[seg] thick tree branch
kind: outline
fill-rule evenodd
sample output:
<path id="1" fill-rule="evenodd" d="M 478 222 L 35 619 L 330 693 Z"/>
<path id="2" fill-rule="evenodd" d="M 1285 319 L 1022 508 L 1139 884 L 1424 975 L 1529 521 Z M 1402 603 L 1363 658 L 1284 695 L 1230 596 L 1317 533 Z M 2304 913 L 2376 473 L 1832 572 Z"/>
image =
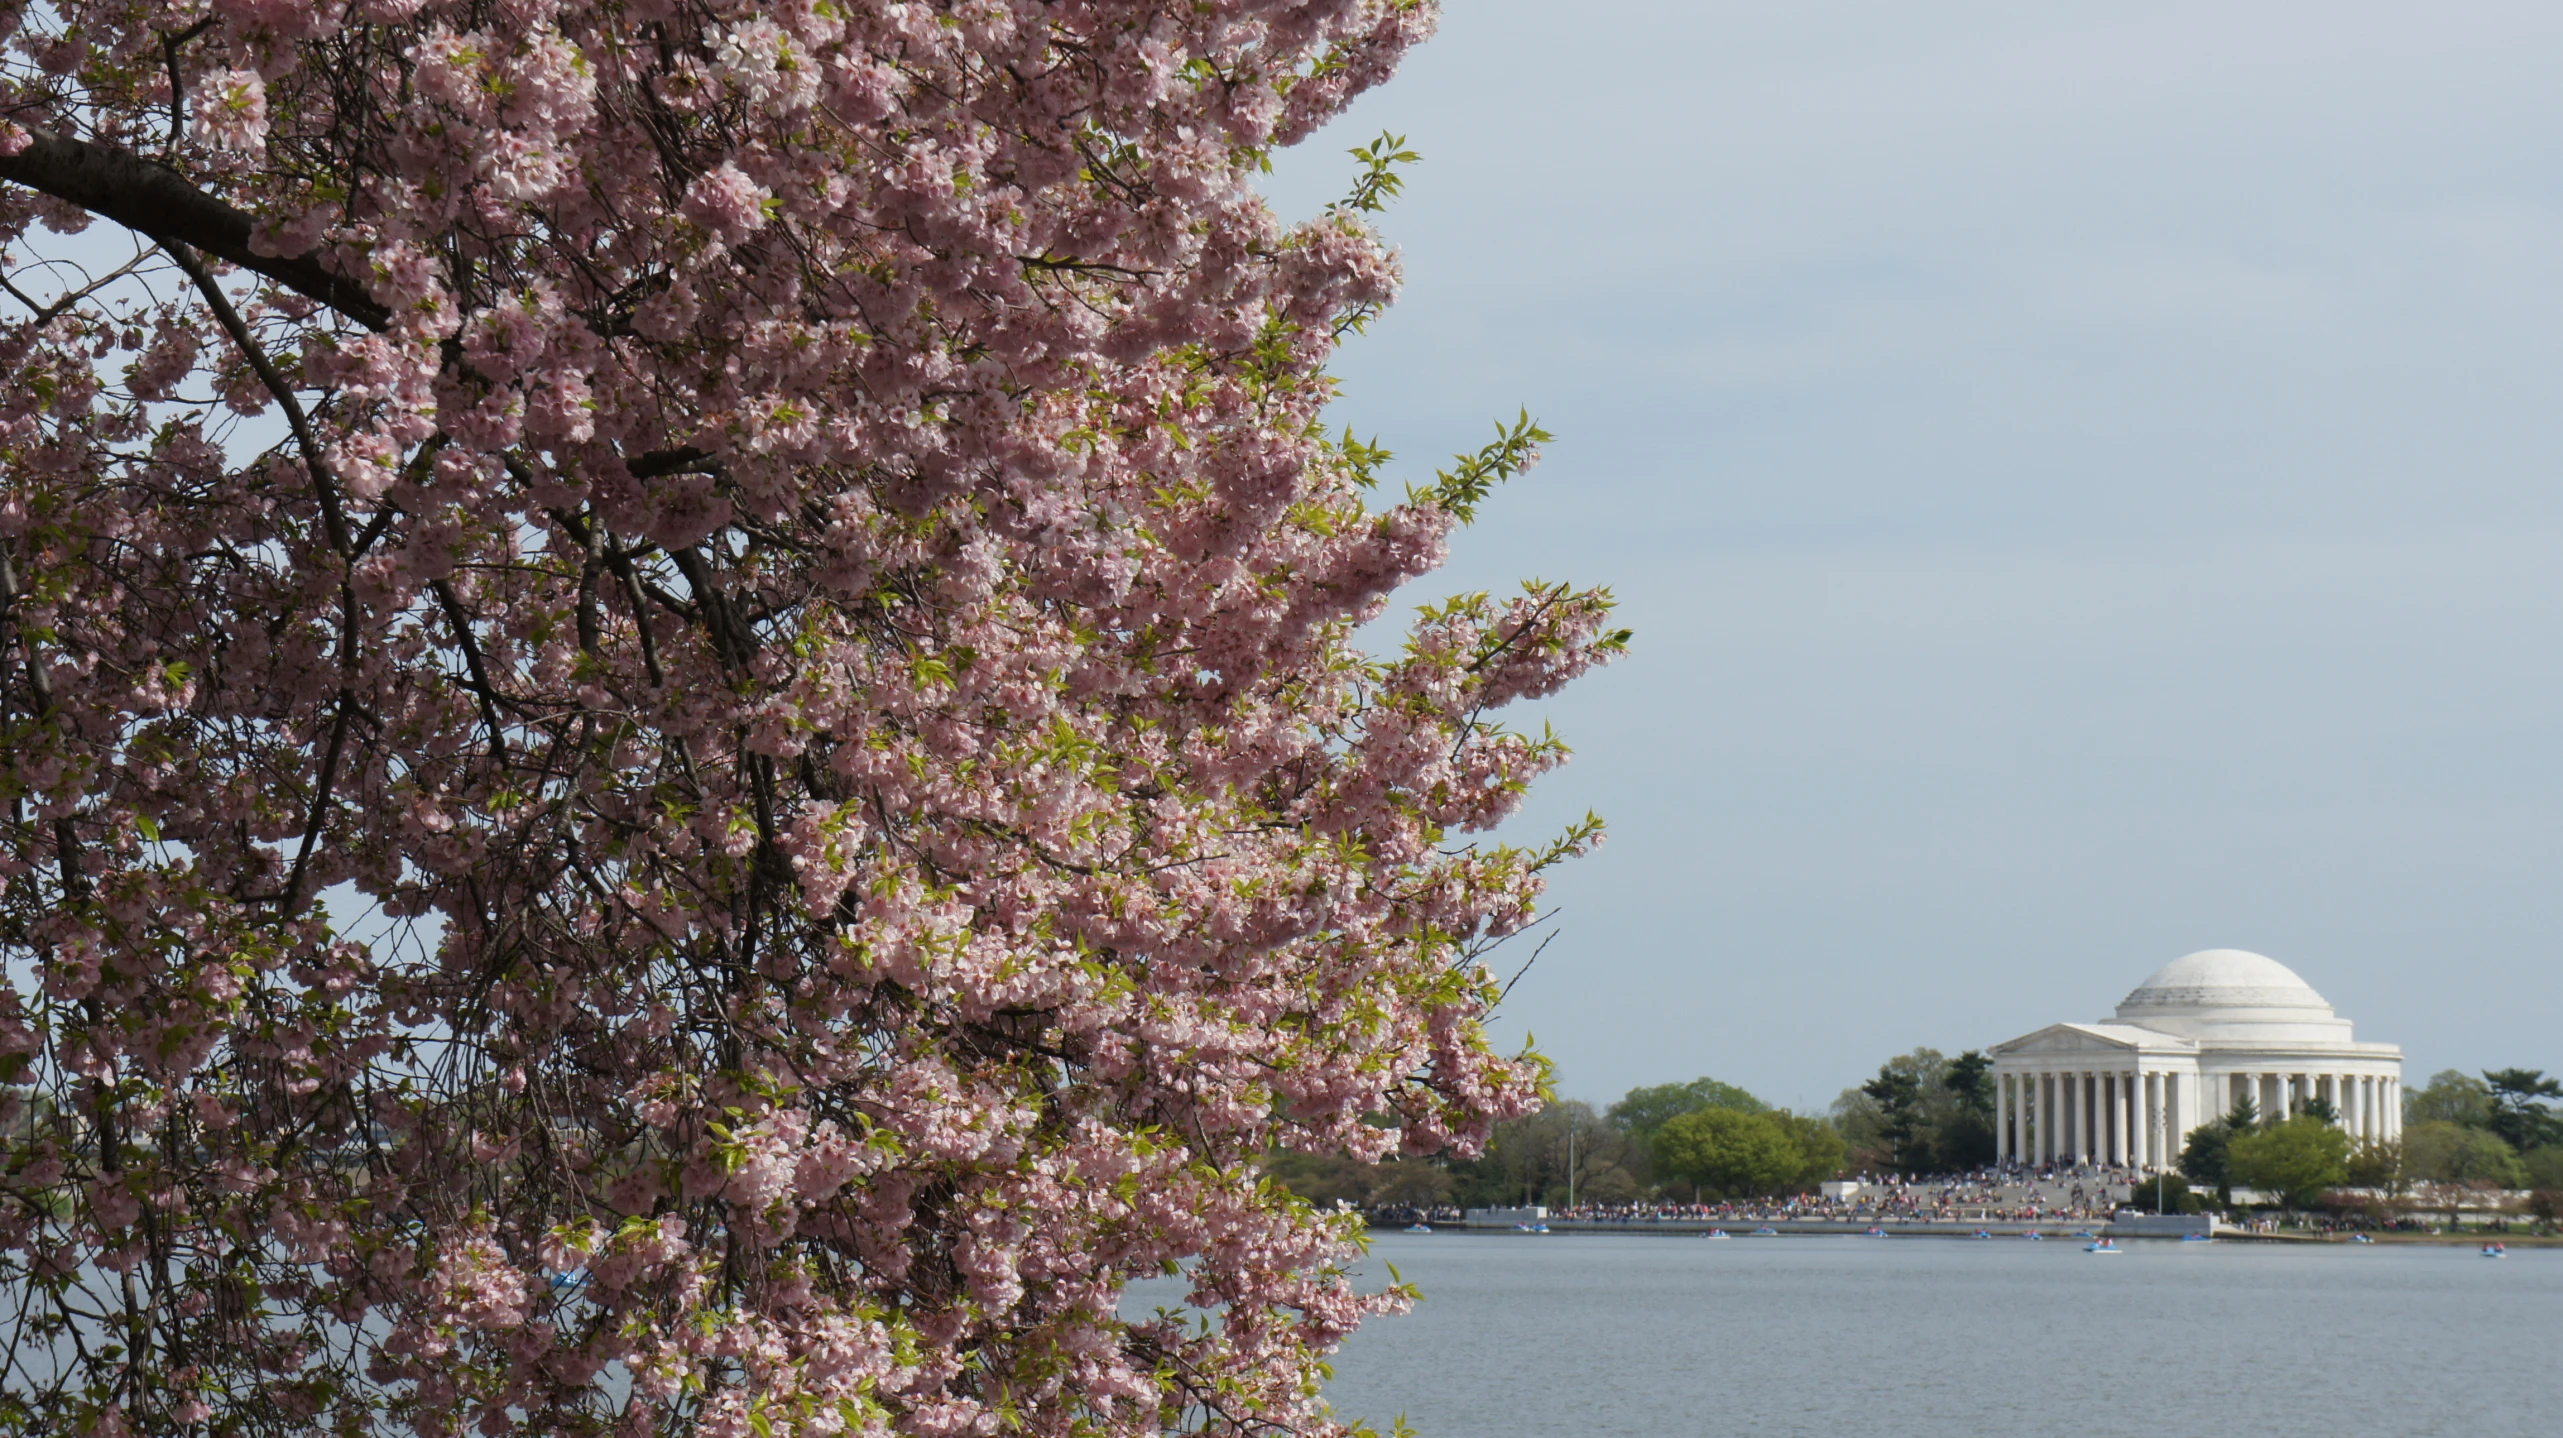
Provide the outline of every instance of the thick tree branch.
<path id="1" fill-rule="evenodd" d="M 708 453 L 692 446 L 684 446 L 671 449 L 647 452 L 632 458 L 627 462 L 627 469 L 636 478 L 651 478 L 673 473 L 710 470 L 713 460 Z"/>
<path id="2" fill-rule="evenodd" d="M 0 179 L 16 182 L 160 241 L 178 241 L 273 280 L 372 329 L 386 329 L 392 316 L 359 285 L 308 256 L 291 258 L 259 255 L 251 249 L 252 216 L 198 189 L 177 173 L 114 146 L 55 135 L 40 127 L 26 126 L 34 141 L 17 155 L 0 155 Z"/>
<path id="3" fill-rule="evenodd" d="M 60 136 L 38 126 L 24 126 L 34 142 L 16 155 L 0 155 L 0 180 L 13 181 L 122 225 L 163 245 L 183 244 L 270 279 L 373 330 L 387 329 L 392 315 L 357 283 L 308 256 L 288 258 L 255 254 L 249 243 L 255 221 L 246 212 L 196 188 L 175 171 L 114 146 Z M 690 445 L 633 456 L 627 467 L 637 479 L 708 469 L 713 456 Z"/>

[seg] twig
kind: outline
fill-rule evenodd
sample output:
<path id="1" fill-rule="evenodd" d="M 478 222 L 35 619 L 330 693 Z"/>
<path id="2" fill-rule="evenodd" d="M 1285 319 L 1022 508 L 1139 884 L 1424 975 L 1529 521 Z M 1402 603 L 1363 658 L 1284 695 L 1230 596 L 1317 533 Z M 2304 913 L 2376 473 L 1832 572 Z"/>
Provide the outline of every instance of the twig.
<path id="1" fill-rule="evenodd" d="M 1502 1004 L 1514 987 L 1536 962 L 1559 934 L 1555 930 L 1541 941 L 1531 956 L 1499 993 L 1496 1004 L 1490 1007 L 1490 1014 Z M 1551 910 L 1552 917 L 1560 910 Z"/>

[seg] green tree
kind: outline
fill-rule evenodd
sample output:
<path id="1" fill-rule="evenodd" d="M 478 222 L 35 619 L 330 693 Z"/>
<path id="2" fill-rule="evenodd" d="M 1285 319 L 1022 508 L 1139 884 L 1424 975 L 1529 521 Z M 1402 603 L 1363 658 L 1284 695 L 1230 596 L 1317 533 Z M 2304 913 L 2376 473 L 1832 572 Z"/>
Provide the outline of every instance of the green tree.
<path id="1" fill-rule="evenodd" d="M 1861 1086 L 1861 1092 L 1876 1104 L 1881 1120 L 1879 1131 L 1884 1143 L 1887 1163 L 1899 1172 L 1912 1173 L 1926 1168 L 1930 1147 L 1922 1104 L 1923 1088 L 1914 1074 L 1889 1065 L 1882 1067 L 1877 1077 Z"/>
<path id="2" fill-rule="evenodd" d="M 2521 1153 L 2563 1142 L 2563 1123 L 2544 1099 L 2563 1098 L 2563 1083 L 2547 1077 L 2539 1070 L 2511 1068 L 2484 1072 L 2483 1078 L 2492 1104 L 2486 1126 Z"/>
<path id="3" fill-rule="evenodd" d="M 1646 1158 L 1615 1126 L 1604 1121 L 1588 1102 L 1568 1100 L 1555 1102 L 1535 1114 L 1497 1124 L 1480 1158 L 1448 1164 L 1455 1184 L 1451 1201 L 1464 1206 L 1532 1204 L 1565 1205 L 1571 1193 L 1577 1200 L 1603 1203 L 1624 1202 L 1644 1194 Z"/>
<path id="4" fill-rule="evenodd" d="M 1850 1165 L 1871 1169 L 1921 1172 L 1933 1167 L 1941 1139 L 1956 1117 L 1959 1099 L 1945 1082 L 1952 1060 L 1926 1046 L 1887 1060 L 1878 1073 L 1900 1092 L 1910 1080 L 1914 1093 L 1893 1120 L 1871 1089 L 1879 1079 L 1844 1091 L 1833 1104 L 1832 1117 L 1848 1144 Z"/>
<path id="5" fill-rule="evenodd" d="M 2296 1105 L 2296 1115 L 2311 1117 L 2336 1126 L 2341 1123 L 2341 1116 L 2337 1108 L 2329 1099 L 2317 1095 L 2306 1098 Z"/>
<path id="6" fill-rule="evenodd" d="M 2193 1183 L 2214 1189 L 2220 1203 L 2230 1204 L 2233 1179 L 2230 1158 L 2231 1145 L 2238 1133 L 2248 1133 L 2252 1128 L 2245 1105 L 2238 1105 L 2234 1113 L 2200 1126 L 2189 1135 L 2177 1163 L 2178 1170 Z"/>
<path id="7" fill-rule="evenodd" d="M 1993 1061 L 1979 1051 L 1967 1050 L 1950 1061 L 1942 1080 L 1943 1087 L 1956 1097 L 1960 1111 L 1981 1116 L 1990 1121 L 1995 1109 L 1995 1082 L 1993 1074 Z"/>
<path id="8" fill-rule="evenodd" d="M 1641 1149 L 1651 1149 L 1656 1131 L 1669 1119 L 1705 1108 L 1720 1108 L 1751 1114 L 1768 1112 L 1770 1107 L 1746 1089 L 1703 1076 L 1686 1083 L 1671 1083 L 1633 1089 L 1606 1111 L 1608 1121 Z"/>
<path id="9" fill-rule="evenodd" d="M 2433 1121 L 2407 1127 L 2403 1134 L 2406 1174 L 2415 1179 L 2450 1185 L 2483 1185 L 2505 1188 L 2520 1187 L 2525 1180 L 2521 1165 L 2511 1145 L 2487 1128 L 2470 1127 L 2447 1121 Z"/>
<path id="10" fill-rule="evenodd" d="M 2488 1128 L 2493 1111 L 2493 1099 L 2489 1086 L 2477 1078 L 2453 1069 L 2436 1074 L 2423 1089 L 2406 1094 L 2403 1117 L 2407 1128 L 2429 1123 L 2447 1123 L 2470 1128 Z"/>
<path id="11" fill-rule="evenodd" d="M 2400 1142 L 2387 1140 L 2360 1144 L 2352 1151 L 2346 1182 L 2352 1186 L 2399 1192 L 2405 1184 L 2404 1154 Z"/>
<path id="12" fill-rule="evenodd" d="M 2165 1173 L 2149 1178 L 2133 1187 L 2133 1202 L 2159 1213 L 2174 1214 L 2193 1211 L 2190 1205 L 2193 1191 L 2186 1177 Z"/>
<path id="13" fill-rule="evenodd" d="M 1773 1112 L 1771 1118 L 1789 1132 L 1798 1150 L 1799 1165 L 1790 1187 L 1800 1191 L 1840 1175 L 1847 1157 L 1847 1144 L 1840 1130 L 1823 1116 L 1797 1114 L 1784 1109 Z"/>
<path id="14" fill-rule="evenodd" d="M 2520 1155 L 2527 1185 L 2539 1189 L 2563 1190 L 2563 1145 L 2548 1145 Z"/>
<path id="15" fill-rule="evenodd" d="M 2327 1190 L 2340 1185 L 2348 1174 L 2351 1138 L 2333 1123 L 2316 1117 L 2301 1115 L 2231 1139 L 2226 1156 L 2232 1181 L 2280 1195 L 2285 1206 L 2293 1210 L 2309 1206 Z"/>
<path id="16" fill-rule="evenodd" d="M 1937 1168 L 1944 1172 L 1962 1172 L 1989 1165 L 1996 1155 L 1995 1114 L 1995 1084 L 1992 1061 L 1979 1051 L 1969 1050 L 1950 1060 L 1941 1083 L 1955 1104 L 1934 1139 L 1933 1152 Z"/>
<path id="17" fill-rule="evenodd" d="M 1719 1197 L 1759 1196 L 1778 1192 L 1794 1184 L 1806 1160 L 1788 1125 L 1771 1115 L 1745 1113 L 1725 1108 L 1709 1107 L 1674 1116 L 1663 1123 L 1655 1134 L 1654 1158 L 1657 1174 L 1695 1185 L 1702 1193 Z"/>

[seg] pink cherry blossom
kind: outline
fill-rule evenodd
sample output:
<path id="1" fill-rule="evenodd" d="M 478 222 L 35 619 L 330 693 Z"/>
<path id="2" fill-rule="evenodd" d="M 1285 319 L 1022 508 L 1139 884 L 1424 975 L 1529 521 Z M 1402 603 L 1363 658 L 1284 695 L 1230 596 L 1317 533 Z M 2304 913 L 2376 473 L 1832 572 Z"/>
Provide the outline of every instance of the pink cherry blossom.
<path id="1" fill-rule="evenodd" d="M 1537 457 L 1529 421 L 1399 500 L 1385 455 L 1327 433 L 1334 345 L 1395 296 L 1398 263 L 1358 203 L 1290 220 L 1250 187 L 1273 148 L 1312 135 L 1432 29 L 1415 0 L 623 0 L 53 1 L 0 15 L 0 896 L 0 1283 L 61 1361 L 11 1367 L 4 1396 L 57 1431 L 657 1434 L 1345 1434 L 1317 1398 L 1321 1362 L 1361 1320 L 1406 1300 L 1353 1287 L 1354 1220 L 1301 1205 L 1262 1174 L 1272 1151 L 1463 1153 L 1538 1100 L 1540 1061 L 1491 1049 L 1489 951 L 1534 921 L 1547 870 L 1598 840 L 1592 824 L 1526 848 L 1492 838 L 1565 749 L 1498 720 L 1619 652 L 1606 592 L 1553 585 L 1426 606 L 1398 653 L 1366 655 L 1354 635 L 1435 566 L 1486 489 Z M 1177 1272 L 1207 1323 L 1122 1315 L 1127 1284 Z"/>

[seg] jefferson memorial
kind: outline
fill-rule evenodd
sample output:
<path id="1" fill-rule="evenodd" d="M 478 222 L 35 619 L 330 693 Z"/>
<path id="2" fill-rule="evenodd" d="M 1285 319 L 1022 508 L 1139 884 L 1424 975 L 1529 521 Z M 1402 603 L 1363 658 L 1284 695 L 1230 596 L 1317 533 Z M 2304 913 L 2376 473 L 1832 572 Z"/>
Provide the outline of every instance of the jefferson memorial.
<path id="1" fill-rule="evenodd" d="M 2291 1114 L 2311 1099 L 2324 1099 L 2353 1138 L 2362 1142 L 2397 1139 L 2401 1125 L 2401 1050 L 2392 1044 L 2353 1041 L 2351 1024 L 2288 967 L 2256 953 L 2220 948 L 2182 956 L 2151 975 L 2119 1004 L 2113 1018 L 2092 1024 L 2060 1023 L 1990 1048 L 1996 1082 L 1999 1161 L 2012 1164 L 2063 1162 L 2170 1168 L 2189 1134 L 2250 1096 L 2263 1116 Z"/>

